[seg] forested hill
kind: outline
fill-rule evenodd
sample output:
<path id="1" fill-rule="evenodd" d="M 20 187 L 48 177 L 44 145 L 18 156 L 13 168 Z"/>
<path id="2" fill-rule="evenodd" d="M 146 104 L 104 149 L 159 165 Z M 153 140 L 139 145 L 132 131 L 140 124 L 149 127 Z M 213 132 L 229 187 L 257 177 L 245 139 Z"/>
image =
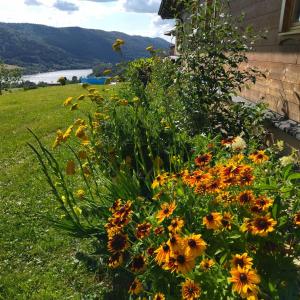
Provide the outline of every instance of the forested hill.
<path id="1" fill-rule="evenodd" d="M 120 56 L 112 50 L 112 44 L 116 38 L 124 39 L 125 43 L 124 50 L 124 58 L 127 60 L 148 56 L 148 52 L 144 49 L 151 44 L 157 49 L 168 49 L 170 43 L 160 38 L 153 38 L 138 36 L 132 36 L 119 32 L 108 32 L 101 30 L 86 29 L 77 27 L 56 28 L 42 25 L 30 24 L 0 23 L 0 59 L 9 64 L 25 67 L 27 71 L 43 71 L 82 68 L 89 68 L 100 62 L 106 62 L 115 63 L 120 60 Z"/>

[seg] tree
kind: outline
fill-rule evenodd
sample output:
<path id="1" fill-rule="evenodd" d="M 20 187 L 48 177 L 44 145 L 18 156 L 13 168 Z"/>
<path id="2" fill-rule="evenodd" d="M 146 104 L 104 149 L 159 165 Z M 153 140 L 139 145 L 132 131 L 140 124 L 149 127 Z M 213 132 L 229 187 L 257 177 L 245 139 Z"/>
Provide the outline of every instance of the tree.
<path id="1" fill-rule="evenodd" d="M 59 83 L 63 86 L 66 85 L 67 79 L 66 77 L 61 77 L 56 81 Z"/>
<path id="2" fill-rule="evenodd" d="M 9 67 L 2 62 L 0 60 L 0 95 L 2 95 L 2 90 L 5 89 L 11 88 L 14 84 L 16 84 L 20 81 L 21 77 L 21 69 L 16 67 Z"/>

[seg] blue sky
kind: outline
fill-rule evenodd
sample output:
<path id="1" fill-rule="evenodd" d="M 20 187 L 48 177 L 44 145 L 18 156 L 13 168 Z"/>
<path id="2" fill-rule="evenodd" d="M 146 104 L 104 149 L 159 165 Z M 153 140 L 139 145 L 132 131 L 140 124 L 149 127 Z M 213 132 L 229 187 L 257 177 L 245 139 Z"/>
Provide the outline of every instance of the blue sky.
<path id="1" fill-rule="evenodd" d="M 0 22 L 21 22 L 41 24 L 58 27 L 77 26 L 88 28 L 101 29 L 109 31 L 119 31 L 134 35 L 140 35 L 154 37 L 160 37 L 167 38 L 162 34 L 173 26 L 172 20 L 162 20 L 157 14 L 161 0 L 7 0 L 0 10 Z"/>

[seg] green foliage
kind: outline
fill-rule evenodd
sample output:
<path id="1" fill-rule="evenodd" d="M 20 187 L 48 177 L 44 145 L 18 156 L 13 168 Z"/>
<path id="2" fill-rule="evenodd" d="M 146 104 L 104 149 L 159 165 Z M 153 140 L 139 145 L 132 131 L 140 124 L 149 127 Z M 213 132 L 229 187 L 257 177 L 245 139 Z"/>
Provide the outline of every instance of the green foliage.
<path id="1" fill-rule="evenodd" d="M 195 133 L 205 127 L 209 130 L 213 129 L 215 125 L 219 125 L 215 115 L 223 115 L 221 122 L 226 119 L 228 113 L 229 120 L 235 110 L 230 109 L 232 97 L 245 83 L 250 82 L 255 83 L 256 76 L 260 74 L 256 69 L 242 67 L 247 61 L 246 52 L 251 51 L 251 44 L 255 36 L 249 27 L 243 33 L 241 23 L 242 17 L 234 19 L 227 11 L 226 1 L 213 1 L 213 4 L 199 4 L 199 1 L 188 1 L 185 5 L 185 10 L 186 16 L 182 24 L 179 20 L 176 26 L 178 40 L 178 48 L 180 52 L 180 60 L 178 72 L 178 78 L 180 98 L 183 103 L 186 129 L 191 131 L 191 133 Z M 226 130 L 227 135 L 234 135 L 235 131 L 227 127 Z M 234 130 L 235 124 L 232 125 Z"/>
<path id="2" fill-rule="evenodd" d="M 21 71 L 19 68 L 6 66 L 5 64 L 0 61 L 0 95 L 2 94 L 2 90 L 6 89 L 10 89 L 14 85 L 18 83 L 21 77 Z"/>

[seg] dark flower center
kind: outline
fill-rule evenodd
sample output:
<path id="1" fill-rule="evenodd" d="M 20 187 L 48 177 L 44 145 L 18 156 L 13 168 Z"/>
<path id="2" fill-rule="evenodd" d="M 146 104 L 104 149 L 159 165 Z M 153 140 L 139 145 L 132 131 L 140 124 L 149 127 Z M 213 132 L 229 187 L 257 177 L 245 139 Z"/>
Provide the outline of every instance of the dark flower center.
<path id="1" fill-rule="evenodd" d="M 117 236 L 114 236 L 111 244 L 113 249 L 117 250 L 121 250 L 125 247 L 126 243 L 126 238 L 124 236 L 120 235 L 115 235 Z"/>
<path id="2" fill-rule="evenodd" d="M 251 199 L 251 197 L 247 194 L 242 194 L 240 198 L 240 201 L 243 203 L 249 203 Z"/>
<path id="3" fill-rule="evenodd" d="M 210 214 L 206 216 L 206 219 L 211 222 L 211 220 L 212 222 L 214 218 L 213 217 L 213 216 Z"/>
<path id="4" fill-rule="evenodd" d="M 180 264 L 184 264 L 186 260 L 184 255 L 178 255 L 177 260 L 178 263 Z"/>
<path id="5" fill-rule="evenodd" d="M 267 221 L 263 219 L 259 219 L 256 223 L 258 229 L 263 230 L 268 228 L 268 223 Z"/>
<path id="6" fill-rule="evenodd" d="M 171 237 L 170 240 L 171 245 L 172 244 L 176 244 L 177 240 L 175 237 Z"/>
<path id="7" fill-rule="evenodd" d="M 195 240 L 193 239 L 189 239 L 188 243 L 189 247 L 194 248 L 196 248 L 197 245 Z"/>
<path id="8" fill-rule="evenodd" d="M 248 279 L 246 274 L 242 273 L 241 275 L 240 273 L 240 280 L 243 284 L 247 283 L 247 279 Z"/>
<path id="9" fill-rule="evenodd" d="M 163 210 L 164 214 L 168 214 L 169 212 L 169 208 L 167 208 Z"/>
<path id="10" fill-rule="evenodd" d="M 237 259 L 236 260 L 236 264 L 242 268 L 244 267 L 244 263 L 243 259 L 239 259 L 241 258 Z"/>
<path id="11" fill-rule="evenodd" d="M 134 269 L 141 269 L 143 268 L 145 263 L 144 260 L 142 256 L 137 256 L 139 257 L 136 257 L 133 259 L 132 266 Z"/>
<path id="12" fill-rule="evenodd" d="M 222 219 L 221 222 L 224 227 L 228 226 L 229 225 L 229 221 L 225 219 Z"/>
<path id="13" fill-rule="evenodd" d="M 164 252 L 168 252 L 169 250 L 169 246 L 166 244 L 164 244 L 163 248 Z"/>

